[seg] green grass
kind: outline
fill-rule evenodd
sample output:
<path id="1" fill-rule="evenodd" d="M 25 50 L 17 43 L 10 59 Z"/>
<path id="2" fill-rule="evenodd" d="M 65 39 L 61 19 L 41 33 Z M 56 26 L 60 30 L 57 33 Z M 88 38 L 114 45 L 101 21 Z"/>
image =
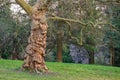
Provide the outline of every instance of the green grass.
<path id="1" fill-rule="evenodd" d="M 78 64 L 68 63 L 64 63 L 48 62 L 46 63 L 50 71 L 49 73 L 44 74 L 40 74 L 25 72 L 17 70 L 21 67 L 21 66 L 23 62 L 21 61 L 4 60 L 0 60 L 0 80 L 120 80 L 120 68 L 116 67 L 104 66 L 96 65 L 92 65 Z"/>

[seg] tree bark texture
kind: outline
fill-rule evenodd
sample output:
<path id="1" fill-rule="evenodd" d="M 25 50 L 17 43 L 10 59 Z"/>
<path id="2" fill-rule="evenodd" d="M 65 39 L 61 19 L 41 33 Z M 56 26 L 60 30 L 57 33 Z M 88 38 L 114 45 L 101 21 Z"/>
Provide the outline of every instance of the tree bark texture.
<path id="1" fill-rule="evenodd" d="M 36 4 L 36 5 L 32 7 L 31 22 L 32 22 L 31 25 L 31 33 L 28 40 L 28 44 L 26 48 L 26 53 L 24 62 L 23 67 L 23 68 L 27 69 L 25 68 L 32 70 L 30 71 L 34 71 L 38 73 L 40 73 L 38 72 L 45 70 L 43 71 L 47 71 L 48 69 L 45 64 L 44 58 L 45 54 L 46 42 L 46 38 L 47 30 L 48 26 L 46 20 L 46 10 L 40 8 L 39 4 Z"/>
<path id="2" fill-rule="evenodd" d="M 115 51 L 113 46 L 111 46 L 110 49 L 110 65 L 113 66 L 114 66 L 115 55 Z"/>
<path id="3" fill-rule="evenodd" d="M 115 56 L 115 51 L 113 41 L 112 37 L 110 37 L 110 49 L 109 47 L 110 51 L 110 65 L 113 66 L 114 66 Z"/>
<path id="4" fill-rule="evenodd" d="M 89 54 L 89 64 L 94 64 L 94 51 L 90 51 Z"/>
<path id="5" fill-rule="evenodd" d="M 63 44 L 62 40 L 63 32 L 62 31 L 58 31 L 57 34 L 57 62 L 62 62 L 62 44 Z"/>

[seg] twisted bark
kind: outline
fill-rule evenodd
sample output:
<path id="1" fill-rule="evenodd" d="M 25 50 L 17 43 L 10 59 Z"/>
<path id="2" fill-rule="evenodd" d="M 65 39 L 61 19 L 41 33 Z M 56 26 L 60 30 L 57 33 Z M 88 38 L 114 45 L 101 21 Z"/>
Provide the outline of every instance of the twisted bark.
<path id="1" fill-rule="evenodd" d="M 45 13 L 46 15 L 46 10 L 40 8 L 38 4 L 37 3 L 34 7 L 33 5 L 31 17 L 31 23 L 32 21 L 31 26 L 31 33 L 28 40 L 28 46 L 26 48 L 26 53 L 24 62 L 23 67 L 23 68 L 27 69 L 26 68 L 31 70 L 32 71 L 36 71 L 38 73 L 42 70 L 47 71 L 48 69 L 45 64 L 44 58 L 45 54 L 46 42 L 46 37 L 48 25 L 47 26 L 46 18 Z"/>

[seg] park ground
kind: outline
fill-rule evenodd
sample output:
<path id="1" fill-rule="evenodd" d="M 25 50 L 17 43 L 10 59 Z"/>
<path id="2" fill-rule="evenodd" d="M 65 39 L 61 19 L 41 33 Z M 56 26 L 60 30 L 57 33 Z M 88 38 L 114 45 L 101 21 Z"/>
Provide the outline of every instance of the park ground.
<path id="1" fill-rule="evenodd" d="M 0 80 L 120 80 L 120 68 L 118 67 L 105 66 L 95 65 L 80 64 L 68 63 L 64 63 L 50 62 L 46 62 L 47 67 L 48 65 L 49 71 L 48 73 L 35 74 L 37 73 L 32 73 L 25 71 L 21 71 L 20 68 L 22 65 L 23 61 L 13 60 L 15 61 L 11 60 L 0 60 Z"/>

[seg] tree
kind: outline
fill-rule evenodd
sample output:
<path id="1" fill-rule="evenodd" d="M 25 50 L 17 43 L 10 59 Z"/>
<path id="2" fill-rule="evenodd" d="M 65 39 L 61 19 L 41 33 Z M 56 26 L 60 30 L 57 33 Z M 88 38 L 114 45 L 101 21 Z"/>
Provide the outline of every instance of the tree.
<path id="1" fill-rule="evenodd" d="M 111 34 L 110 38 L 110 42 L 109 47 L 110 45 L 111 60 L 111 65 L 113 66 L 117 65 L 115 66 L 119 66 L 120 64 L 118 63 L 120 59 L 119 48 L 120 50 L 120 40 L 119 42 L 120 38 L 120 25 L 119 20 L 120 22 L 120 16 L 119 11 L 120 13 L 120 7 L 119 3 L 114 3 L 109 5 L 112 11 L 113 12 L 109 14 L 112 14 L 110 20 L 112 21 L 110 21 L 112 25 L 114 25 L 116 29 L 116 31 L 113 31 L 113 30 L 109 33 Z"/>
<path id="2" fill-rule="evenodd" d="M 0 9 L 1 7 L 0 14 L 0 31 L 1 29 L 0 34 L 1 34 L 0 37 L 1 37 L 0 40 L 0 49 L 2 58 L 6 58 L 4 59 L 9 58 L 10 58 L 12 51 L 12 50 L 14 46 L 10 46 L 13 45 L 12 40 L 13 40 L 14 32 L 12 33 L 11 29 L 12 31 L 13 27 L 13 25 L 15 29 L 16 23 L 14 19 L 13 19 L 11 15 L 12 15 L 11 11 L 9 7 L 10 7 L 10 4 L 7 4 L 11 2 L 8 0 L 5 1 L 0 1 Z"/>
<path id="3" fill-rule="evenodd" d="M 95 42 L 93 41 L 97 40 L 96 36 L 97 38 L 99 34 L 97 31 L 99 31 L 100 32 L 98 28 L 97 27 L 99 26 L 95 27 L 95 24 L 99 22 L 96 21 L 102 16 L 99 16 L 99 12 L 101 12 L 96 10 L 96 5 L 97 5 L 95 1 L 96 0 L 87 1 L 89 0 L 76 0 L 78 1 L 72 0 L 68 0 L 70 1 L 61 1 L 61 5 L 59 11 L 60 9 L 60 16 L 63 16 L 68 18 L 77 19 L 79 21 L 85 22 L 83 24 L 81 22 L 80 25 L 78 21 L 78 23 L 73 23 L 72 21 L 72 25 L 69 21 L 67 23 L 70 25 L 71 31 L 68 32 L 70 32 L 69 35 L 71 36 L 72 42 L 73 43 L 74 43 L 80 46 L 80 47 L 84 47 L 88 50 L 89 53 L 90 63 L 92 63 L 93 65 L 94 61 L 94 49 L 92 48 L 95 48 Z M 89 49 L 87 48 L 86 47 L 89 47 Z M 84 24 L 85 23 L 85 26 Z"/>
<path id="4" fill-rule="evenodd" d="M 105 30 L 105 36 L 104 40 L 107 44 L 109 48 L 110 56 L 110 65 L 113 66 L 117 65 L 118 67 L 120 64 L 119 63 L 120 55 L 119 57 L 120 53 L 119 55 L 120 41 L 119 43 L 120 35 L 120 27 L 119 29 L 120 25 L 120 22 L 119 24 L 120 18 L 119 20 L 120 16 L 119 14 L 120 10 L 120 7 L 119 2 L 115 1 L 117 2 L 110 1 L 107 5 L 108 8 L 106 12 L 107 12 L 108 17 L 109 21 L 108 23 L 110 23 L 110 25 L 106 25 L 106 26 L 110 26 L 106 29 Z"/>
<path id="5" fill-rule="evenodd" d="M 27 55 L 26 53 L 25 58 L 23 66 L 24 69 L 30 69 L 32 71 L 37 71 L 35 72 L 39 73 L 39 71 L 43 70 L 48 71 L 48 69 L 45 64 L 44 58 L 45 54 L 46 42 L 46 38 L 47 30 L 48 26 L 46 20 L 46 15 L 47 7 L 49 4 L 50 0 L 47 0 L 46 2 L 43 0 L 38 1 L 33 7 L 32 7 L 23 0 L 16 0 L 16 1 L 29 15 L 31 19 L 31 33 L 28 40 L 28 46 L 26 47 L 26 51 Z"/>
<path id="6" fill-rule="evenodd" d="M 96 5 L 97 5 L 95 0 L 87 1 L 89 0 L 80 0 L 74 1 L 76 0 L 72 0 L 66 1 L 63 0 L 59 1 L 55 1 L 58 2 L 58 5 L 56 10 L 55 11 L 57 16 L 66 17 L 64 18 L 56 17 L 57 21 L 58 19 L 65 22 L 61 24 L 66 26 L 64 27 L 68 27 L 68 26 L 69 24 L 70 31 L 66 31 L 69 32 L 66 36 L 68 36 L 69 35 L 72 40 L 72 43 L 74 43 L 80 46 L 84 46 L 89 52 L 90 63 L 94 63 L 94 50 L 95 46 L 95 42 L 92 41 L 97 41 L 97 38 L 100 37 L 101 33 L 102 32 L 98 29 L 98 25 L 95 25 L 99 22 L 102 22 L 98 20 L 98 19 L 102 17 L 103 19 L 103 16 L 99 13 L 101 12 L 96 10 Z M 59 26 L 60 22 L 58 23 L 58 27 L 62 27 L 63 26 Z M 74 19 L 78 19 L 76 20 L 70 20 L 71 18 Z M 91 41 L 90 43 L 86 43 L 89 41 Z M 92 40 L 87 40 L 90 39 L 91 39 L 92 37 Z M 67 23 L 68 25 L 64 25 Z M 90 48 L 86 48 L 86 46 Z M 51 18 L 54 19 L 56 18 Z M 69 19 L 64 19 L 67 18 Z M 98 32 L 99 30 L 99 34 Z M 66 42 L 68 42 L 67 40 Z M 94 44 L 92 44 L 93 42 Z M 93 62 L 91 62 L 92 60 Z"/>

